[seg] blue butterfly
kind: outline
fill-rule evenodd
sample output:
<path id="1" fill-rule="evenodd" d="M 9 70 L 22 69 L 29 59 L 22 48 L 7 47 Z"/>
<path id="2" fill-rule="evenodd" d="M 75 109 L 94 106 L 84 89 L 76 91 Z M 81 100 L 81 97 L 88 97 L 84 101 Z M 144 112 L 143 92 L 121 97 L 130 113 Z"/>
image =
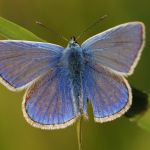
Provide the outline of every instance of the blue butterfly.
<path id="1" fill-rule="evenodd" d="M 93 110 L 94 118 L 96 122 L 105 122 L 113 120 L 121 116 L 130 108 L 132 101 L 132 96 L 131 89 L 127 81 L 124 77 L 132 74 L 139 59 L 144 46 L 145 28 L 143 23 L 139 22 L 129 22 L 131 23 L 122 24 L 92 37 L 85 41 L 81 46 L 76 41 L 73 37 L 69 42 L 66 48 L 55 44 L 39 42 L 12 40 L 0 40 L 0 70 L 1 82 L 8 88 L 13 91 L 28 88 L 23 99 L 22 108 L 25 119 L 33 126 L 43 129 L 55 129 L 64 128 L 74 123 L 79 116 L 87 117 L 87 101 L 91 102 Z"/>

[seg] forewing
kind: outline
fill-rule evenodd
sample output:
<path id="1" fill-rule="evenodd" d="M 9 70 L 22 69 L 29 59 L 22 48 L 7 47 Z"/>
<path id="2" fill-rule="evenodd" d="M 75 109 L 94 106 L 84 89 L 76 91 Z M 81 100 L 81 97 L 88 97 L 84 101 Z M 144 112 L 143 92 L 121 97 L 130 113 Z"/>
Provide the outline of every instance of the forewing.
<path id="1" fill-rule="evenodd" d="M 37 78 L 39 76 L 45 73 L 49 69 L 56 65 L 61 55 L 62 51 L 64 48 L 60 46 L 48 43 L 35 42 L 23 41 L 3 40 L 1 41 L 0 42 L 0 75 L 2 78 L 1 82 L 2 81 L 8 88 L 13 89 L 18 89 L 23 87 L 33 80 Z"/>
<path id="2" fill-rule="evenodd" d="M 91 66 L 87 64 L 86 64 L 82 77 L 83 88 L 84 106 L 84 113 L 86 113 L 86 108 L 87 98 L 92 104 L 95 121 L 100 122 L 104 122 L 112 120 L 119 117 L 126 112 L 129 108 L 131 104 L 132 98 L 131 90 L 129 85 L 127 81 L 122 77 L 115 74 L 109 70 L 99 65 Z"/>
<path id="3" fill-rule="evenodd" d="M 78 114 L 75 104 L 75 101 L 73 95 L 73 90 L 70 79 L 67 69 L 61 68 L 60 68 L 47 73 L 38 80 L 28 89 L 23 102 L 23 112 L 26 119 L 30 124 L 36 127 L 44 129 L 55 129 L 64 128 L 73 123 Z"/>
<path id="4" fill-rule="evenodd" d="M 145 33 L 144 24 L 140 22 L 130 22 L 132 23 L 128 23 L 117 26 L 94 36 L 85 41 L 81 46 L 83 49 L 86 61 L 90 62 L 94 62 L 94 63 L 103 65 L 110 68 L 111 69 L 122 75 L 131 75 L 138 61 L 142 51 L 144 43 L 144 39 Z"/>

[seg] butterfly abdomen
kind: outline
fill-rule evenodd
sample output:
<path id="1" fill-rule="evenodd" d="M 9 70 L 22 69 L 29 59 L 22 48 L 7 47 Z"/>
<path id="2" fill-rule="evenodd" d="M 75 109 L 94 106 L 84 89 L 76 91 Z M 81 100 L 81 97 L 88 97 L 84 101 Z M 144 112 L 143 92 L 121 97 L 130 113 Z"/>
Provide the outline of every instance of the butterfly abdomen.
<path id="1" fill-rule="evenodd" d="M 77 107 L 77 112 L 78 110 L 81 114 L 82 112 L 83 106 L 82 93 L 81 76 L 82 66 L 83 68 L 82 64 L 83 64 L 82 62 L 83 58 L 82 60 L 82 55 L 81 48 L 79 47 L 76 47 L 72 48 L 68 48 L 67 61 L 67 66 L 69 70 L 69 74 L 73 89 L 73 97 L 75 98 L 75 102 Z"/>

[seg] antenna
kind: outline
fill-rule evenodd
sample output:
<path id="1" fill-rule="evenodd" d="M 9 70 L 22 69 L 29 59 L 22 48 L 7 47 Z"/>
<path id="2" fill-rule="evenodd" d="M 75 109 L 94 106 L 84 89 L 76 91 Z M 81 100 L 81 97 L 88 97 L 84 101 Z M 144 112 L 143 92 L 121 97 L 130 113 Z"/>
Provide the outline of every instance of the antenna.
<path id="1" fill-rule="evenodd" d="M 36 24 L 44 28 L 48 31 L 52 33 L 65 40 L 65 41 L 69 41 L 66 37 L 51 29 L 46 26 L 42 23 L 38 21 L 36 21 Z"/>
<path id="2" fill-rule="evenodd" d="M 78 35 L 76 39 L 78 39 L 82 36 L 89 30 L 97 24 L 108 17 L 108 15 L 105 15 L 101 17 L 93 23 L 91 24 L 84 30 Z"/>

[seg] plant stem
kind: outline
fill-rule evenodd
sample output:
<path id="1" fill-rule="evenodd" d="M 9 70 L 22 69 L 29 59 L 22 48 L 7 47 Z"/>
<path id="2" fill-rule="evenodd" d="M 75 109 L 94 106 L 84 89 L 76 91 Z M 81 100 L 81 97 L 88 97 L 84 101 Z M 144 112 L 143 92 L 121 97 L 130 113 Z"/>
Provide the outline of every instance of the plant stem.
<path id="1" fill-rule="evenodd" d="M 78 144 L 79 150 L 82 150 L 82 115 L 77 122 L 77 132 Z"/>

